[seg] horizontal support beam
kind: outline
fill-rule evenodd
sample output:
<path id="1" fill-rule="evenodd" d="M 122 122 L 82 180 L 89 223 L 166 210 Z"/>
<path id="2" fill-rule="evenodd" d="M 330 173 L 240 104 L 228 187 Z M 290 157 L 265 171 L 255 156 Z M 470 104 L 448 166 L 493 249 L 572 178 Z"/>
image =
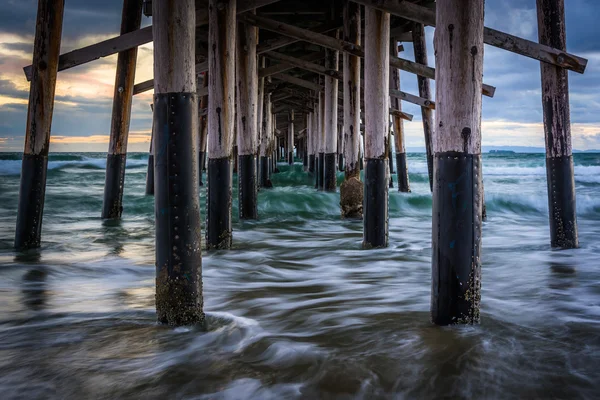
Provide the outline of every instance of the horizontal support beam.
<path id="1" fill-rule="evenodd" d="M 261 68 L 258 73 L 259 78 L 267 77 L 280 72 L 284 72 L 287 70 L 297 68 L 297 65 L 291 64 L 286 62 L 279 59 L 280 63 L 279 64 L 264 68 Z M 299 60 L 303 62 L 307 62 L 316 61 L 320 60 L 324 58 L 324 53 L 320 52 L 316 52 L 305 55 L 300 58 L 292 58 L 295 60 Z M 268 56 L 271 54 L 282 54 L 270 51 L 266 53 L 266 57 L 277 60 L 279 58 Z"/>
<path id="2" fill-rule="evenodd" d="M 59 62 L 58 71 L 62 71 L 94 60 L 112 55 L 153 41 L 152 30 L 152 25 L 144 28 L 112 38 L 78 49 L 62 54 L 59 58 Z M 277 2 L 278 0 L 238 0 L 237 5 L 237 12 L 242 13 Z M 208 25 L 208 7 L 196 10 L 196 26 Z M 23 70 L 28 81 L 31 81 L 32 65 L 27 65 Z"/>
<path id="3" fill-rule="evenodd" d="M 588 60 L 560 50 L 496 30 L 490 28 L 484 27 L 484 43 L 505 50 L 580 73 L 584 73 Z M 435 26 L 436 22 L 435 10 L 402 0 L 353 0 L 354 2 L 377 9 L 426 25 Z"/>
<path id="4" fill-rule="evenodd" d="M 329 69 L 321 65 L 310 62 L 306 60 L 303 60 L 280 53 L 272 52 L 266 53 L 266 57 L 278 60 L 292 66 L 323 75 L 330 76 L 340 81 L 343 81 L 343 75 L 340 71 Z M 390 89 L 390 95 L 404 101 L 430 109 L 435 109 L 435 104 L 433 101 L 416 96 L 411 94 L 396 90 Z M 362 83 L 361 79 L 361 88 L 364 90 Z M 321 87 L 320 92 L 324 89 Z"/>
<path id="5" fill-rule="evenodd" d="M 272 75 L 273 78 L 302 87 L 318 92 L 322 90 L 322 87 L 318 84 L 299 78 L 286 74 L 280 73 Z"/>
<path id="6" fill-rule="evenodd" d="M 328 48 L 364 58 L 364 51 L 362 47 L 346 41 L 325 35 L 317 33 L 298 27 L 255 15 L 250 13 L 238 14 L 238 20 L 247 23 L 254 25 L 260 28 L 274 32 Z M 435 69 L 428 66 L 416 63 L 412 61 L 392 56 L 390 56 L 390 66 L 431 79 L 435 79 Z M 495 92 L 495 88 L 484 83 L 482 93 L 487 96 L 493 97 Z"/>

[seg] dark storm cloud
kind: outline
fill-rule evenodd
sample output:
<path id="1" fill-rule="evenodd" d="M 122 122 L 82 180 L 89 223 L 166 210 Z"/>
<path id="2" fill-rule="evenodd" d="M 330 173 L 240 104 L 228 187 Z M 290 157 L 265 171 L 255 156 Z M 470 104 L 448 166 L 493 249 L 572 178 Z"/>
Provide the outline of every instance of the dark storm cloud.
<path id="1" fill-rule="evenodd" d="M 68 38 L 82 37 L 86 35 L 115 33 L 119 32 L 123 0 L 66 0 L 63 22 L 63 37 Z M 35 31 L 35 25 L 38 0 L 1 0 L 0 5 L 0 31 L 10 33 L 22 35 L 33 35 Z M 149 19 L 144 17 L 143 22 L 148 23 Z"/>

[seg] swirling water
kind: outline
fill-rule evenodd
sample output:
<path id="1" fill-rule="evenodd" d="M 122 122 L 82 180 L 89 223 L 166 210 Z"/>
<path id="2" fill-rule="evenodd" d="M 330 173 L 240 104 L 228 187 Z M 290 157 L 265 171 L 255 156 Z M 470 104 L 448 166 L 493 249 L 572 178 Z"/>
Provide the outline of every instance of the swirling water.
<path id="1" fill-rule="evenodd" d="M 154 322 L 154 246 L 153 197 L 144 196 L 146 155 L 129 154 L 122 222 L 101 222 L 105 154 L 51 154 L 43 229 L 43 248 L 20 254 L 12 250 L 19 186 L 20 154 L 0 154 L 0 395 L 1 399 L 70 398 L 310 399 L 447 398 L 599 398 L 600 388 L 600 154 L 576 154 L 575 163 L 581 249 L 561 251 L 549 249 L 544 155 L 484 155 L 484 173 L 488 219 L 483 228 L 482 322 L 478 327 L 436 327 L 429 323 L 431 236 L 431 202 L 423 154 L 408 155 L 412 194 L 390 191 L 390 245 L 387 249 L 361 250 L 362 223 L 339 218 L 339 194 L 317 192 L 301 165 L 285 166 L 273 177 L 274 189 L 259 192 L 259 221 L 240 222 L 234 205 L 234 249 L 203 253 L 204 295 L 208 329 L 165 327 Z M 204 205 L 206 188 L 199 190 Z"/>

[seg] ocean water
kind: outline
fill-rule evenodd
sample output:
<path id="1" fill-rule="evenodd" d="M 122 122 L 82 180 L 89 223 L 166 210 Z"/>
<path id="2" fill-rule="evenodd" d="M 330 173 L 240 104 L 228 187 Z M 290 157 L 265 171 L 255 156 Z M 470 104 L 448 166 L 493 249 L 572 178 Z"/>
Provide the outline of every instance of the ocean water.
<path id="1" fill-rule="evenodd" d="M 390 191 L 390 245 L 387 249 L 361 250 L 362 222 L 340 220 L 339 194 L 317 192 L 301 165 L 280 165 L 281 172 L 273 176 L 274 189 L 259 191 L 259 221 L 239 222 L 234 204 L 234 249 L 203 253 L 204 296 L 208 329 L 166 327 L 154 322 L 154 234 L 153 197 L 144 196 L 147 155 L 130 153 L 127 163 L 123 220 L 115 223 L 100 220 L 104 178 L 105 154 L 65 153 L 50 156 L 41 250 L 17 254 L 12 250 L 18 198 L 20 154 L 0 153 L 0 399 L 324 399 L 541 398 L 600 398 L 600 154 L 575 154 L 575 163 L 580 249 L 560 251 L 550 249 L 544 159 L 542 154 L 484 155 L 484 174 L 488 219 L 483 228 L 482 317 L 479 326 L 436 327 L 429 323 L 431 238 L 431 203 L 424 154 L 408 155 L 412 194 Z M 205 204 L 206 187 L 200 188 L 201 204 Z"/>

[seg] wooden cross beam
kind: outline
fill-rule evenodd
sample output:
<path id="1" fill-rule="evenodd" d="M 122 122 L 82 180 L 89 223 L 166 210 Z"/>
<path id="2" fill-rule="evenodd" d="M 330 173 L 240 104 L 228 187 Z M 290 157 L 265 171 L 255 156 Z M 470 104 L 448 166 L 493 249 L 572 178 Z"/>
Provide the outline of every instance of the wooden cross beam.
<path id="1" fill-rule="evenodd" d="M 153 40 L 152 25 L 144 28 L 112 38 L 78 49 L 62 54 L 59 58 L 58 72 L 101 58 L 108 56 L 151 42 Z M 238 0 L 237 5 L 237 13 L 242 13 L 277 2 L 278 0 Z M 204 6 L 196 10 L 196 26 L 208 25 L 208 7 Z M 24 72 L 28 81 L 31 81 L 32 65 L 24 66 Z"/>
<path id="2" fill-rule="evenodd" d="M 306 60 L 303 60 L 280 53 L 274 52 L 267 52 L 266 57 L 274 59 L 291 66 L 300 68 L 305 70 L 323 75 L 330 76 L 340 81 L 343 81 L 343 75 L 340 71 L 329 69 L 321 65 L 310 62 Z M 431 109 L 435 109 L 435 102 L 415 95 L 392 89 L 390 89 L 389 95 L 419 106 Z M 362 78 L 361 80 L 361 88 L 364 86 Z"/>
<path id="3" fill-rule="evenodd" d="M 283 61 L 279 63 L 279 64 L 264 68 L 259 70 L 258 77 L 261 78 L 269 76 L 280 72 L 284 72 L 288 70 L 296 68 L 298 66 Z M 320 52 L 314 52 L 298 58 L 298 60 L 310 62 L 320 60 L 324 57 L 324 53 Z M 265 55 L 269 58 L 274 59 L 278 59 L 268 56 L 272 53 L 277 54 L 281 54 L 282 53 L 268 52 Z"/>
<path id="4" fill-rule="evenodd" d="M 278 33 L 315 44 L 328 48 L 364 58 L 364 51 L 362 47 L 346 41 L 314 32 L 267 18 L 248 13 L 238 14 L 238 20 L 247 23 L 254 25 L 260 28 Z M 435 79 L 435 69 L 433 68 L 404 59 L 390 56 L 390 66 L 431 79 Z M 481 92 L 488 97 L 493 97 L 495 91 L 495 87 L 484 84 Z"/>
<path id="5" fill-rule="evenodd" d="M 484 27 L 484 43 L 502 49 L 518 54 L 555 65 L 579 73 L 584 73 L 588 60 L 554 48 L 531 41 L 499 31 L 490 28 Z M 416 22 L 435 27 L 436 23 L 436 14 L 435 9 L 431 9 L 403 0 L 353 0 L 354 2 L 390 13 Z"/>
<path id="6" fill-rule="evenodd" d="M 261 54 L 298 42 L 299 40 L 290 37 L 282 36 L 280 38 L 262 43 L 257 46 L 257 54 Z M 151 79 L 135 85 L 134 87 L 133 96 L 149 90 L 153 90 L 154 79 Z M 315 31 L 313 32 L 324 33 L 334 30 L 339 29 L 339 23 L 324 24 L 320 25 L 312 31 Z M 196 74 L 200 74 L 204 72 L 208 71 L 208 62 L 205 61 L 200 63 L 196 64 Z"/>

